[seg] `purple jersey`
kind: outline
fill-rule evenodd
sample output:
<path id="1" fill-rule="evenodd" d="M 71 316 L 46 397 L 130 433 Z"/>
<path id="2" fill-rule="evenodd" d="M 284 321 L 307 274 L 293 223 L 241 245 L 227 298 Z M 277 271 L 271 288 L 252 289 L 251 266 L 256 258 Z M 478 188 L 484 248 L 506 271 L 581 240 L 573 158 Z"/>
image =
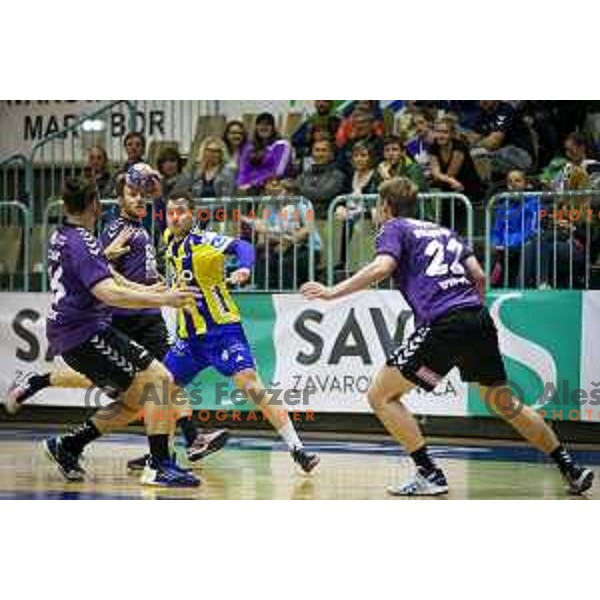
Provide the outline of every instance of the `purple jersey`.
<path id="1" fill-rule="evenodd" d="M 119 217 L 108 224 L 100 236 L 101 245 L 105 248 L 113 241 L 124 228 L 129 227 L 135 231 L 126 244 L 131 249 L 112 263 L 113 268 L 130 281 L 144 285 L 152 285 L 158 281 L 158 275 L 155 250 L 150 235 L 141 222 Z M 138 315 L 161 314 L 160 308 L 132 309 L 113 308 L 113 316 L 120 317 Z"/>
<path id="2" fill-rule="evenodd" d="M 98 300 L 92 293 L 92 288 L 101 281 L 111 277 L 108 263 L 97 240 L 92 233 L 85 228 L 64 223 L 52 234 L 48 252 L 48 273 L 52 295 L 51 309 L 48 314 L 46 330 L 52 356 L 59 355 L 80 345 L 108 326 L 111 320 L 111 309 Z"/>
<path id="3" fill-rule="evenodd" d="M 376 253 L 390 255 L 397 261 L 397 267 L 393 274 L 395 284 L 411 307 L 415 316 L 416 326 L 430 323 L 452 310 L 463 307 L 481 306 L 481 301 L 474 283 L 468 278 L 466 269 L 463 264 L 465 259 L 472 254 L 471 248 L 453 231 L 430 222 L 404 218 L 398 218 L 387 221 L 378 233 L 376 241 Z"/>

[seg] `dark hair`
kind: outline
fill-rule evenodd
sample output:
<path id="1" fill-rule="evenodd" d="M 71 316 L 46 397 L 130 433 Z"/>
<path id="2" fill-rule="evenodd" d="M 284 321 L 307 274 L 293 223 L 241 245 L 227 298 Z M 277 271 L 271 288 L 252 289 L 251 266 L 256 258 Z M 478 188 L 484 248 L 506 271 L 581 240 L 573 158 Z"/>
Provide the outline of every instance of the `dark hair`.
<path id="1" fill-rule="evenodd" d="M 312 140 L 311 143 L 311 151 L 317 143 L 325 143 L 328 145 L 330 152 L 335 153 L 335 146 L 334 142 L 331 138 L 327 137 L 324 138 L 320 140 Z"/>
<path id="2" fill-rule="evenodd" d="M 241 128 L 243 132 L 243 138 L 240 146 L 243 147 L 247 141 L 248 135 L 245 126 L 243 122 L 238 120 L 232 120 L 228 122 L 227 121 L 222 138 L 226 146 L 229 153 L 232 154 L 233 150 L 230 143 L 228 139 L 229 130 L 234 126 L 237 126 Z"/>
<path id="3" fill-rule="evenodd" d="M 409 217 L 414 215 L 417 202 L 418 188 L 411 180 L 405 177 L 398 177 L 387 180 L 379 186 L 379 195 L 389 206 L 394 217 Z"/>
<path id="4" fill-rule="evenodd" d="M 180 173 L 182 169 L 183 165 L 183 160 L 180 154 L 176 148 L 172 147 L 165 147 L 159 154 L 157 161 L 157 166 L 159 173 L 164 163 L 164 162 L 171 161 L 177 162 L 178 167 L 178 172 Z"/>
<path id="5" fill-rule="evenodd" d="M 167 205 L 169 201 L 181 201 L 185 204 L 188 209 L 193 211 L 195 207 L 195 202 L 190 192 L 180 187 L 179 189 L 175 189 L 169 194 L 167 203 Z"/>
<path id="6" fill-rule="evenodd" d="M 140 132 L 130 132 L 126 134 L 124 141 L 123 143 L 125 147 L 127 143 L 130 139 L 136 137 L 141 141 L 144 152 L 146 148 L 146 140 L 144 134 Z"/>
<path id="7" fill-rule="evenodd" d="M 257 116 L 255 123 L 255 126 L 252 143 L 252 151 L 249 156 L 249 163 L 255 167 L 262 165 L 266 148 L 274 142 L 280 137 L 275 127 L 275 119 L 271 113 L 262 113 Z M 257 134 L 257 125 L 260 123 L 267 123 L 273 127 L 273 132 L 269 138 L 265 139 L 259 138 Z"/>
<path id="8" fill-rule="evenodd" d="M 384 138 L 383 142 L 383 146 L 384 148 L 389 145 L 398 145 L 402 148 L 404 148 L 404 145 L 405 141 L 401 136 L 397 135 L 389 135 Z"/>
<path id="9" fill-rule="evenodd" d="M 94 182 L 88 179 L 82 178 L 72 178 L 66 180 L 63 191 L 63 197 L 64 205 L 68 213 L 77 215 L 83 213 L 99 196 L 98 188 Z"/>

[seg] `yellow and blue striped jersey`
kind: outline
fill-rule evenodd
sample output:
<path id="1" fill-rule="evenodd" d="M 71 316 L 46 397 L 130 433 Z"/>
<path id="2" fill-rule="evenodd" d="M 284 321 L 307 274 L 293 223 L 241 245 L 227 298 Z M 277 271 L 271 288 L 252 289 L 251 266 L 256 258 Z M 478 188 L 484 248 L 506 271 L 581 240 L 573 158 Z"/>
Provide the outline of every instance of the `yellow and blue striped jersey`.
<path id="1" fill-rule="evenodd" d="M 225 267 L 226 253 L 235 242 L 234 238 L 194 228 L 184 239 L 177 240 L 169 230 L 165 231 L 167 270 L 170 283 L 180 289 L 195 288 L 201 294 L 194 308 L 177 309 L 177 336 L 184 339 L 205 334 L 210 327 L 241 322 L 240 312 L 229 291 L 225 279 Z"/>

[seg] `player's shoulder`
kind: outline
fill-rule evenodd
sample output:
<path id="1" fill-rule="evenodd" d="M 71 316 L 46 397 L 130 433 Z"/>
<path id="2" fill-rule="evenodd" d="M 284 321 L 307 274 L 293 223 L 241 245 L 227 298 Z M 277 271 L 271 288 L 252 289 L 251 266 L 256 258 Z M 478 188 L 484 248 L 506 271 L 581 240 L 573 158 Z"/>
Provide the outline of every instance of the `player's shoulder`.
<path id="1" fill-rule="evenodd" d="M 82 251 L 95 256 L 98 256 L 102 254 L 102 249 L 97 239 L 93 233 L 84 227 L 76 227 L 72 236 L 73 242 L 79 246 Z"/>
<path id="2" fill-rule="evenodd" d="M 111 240 L 115 238 L 125 226 L 124 220 L 120 217 L 111 220 L 107 224 L 102 231 L 101 235 L 101 239 L 107 239 Z"/>

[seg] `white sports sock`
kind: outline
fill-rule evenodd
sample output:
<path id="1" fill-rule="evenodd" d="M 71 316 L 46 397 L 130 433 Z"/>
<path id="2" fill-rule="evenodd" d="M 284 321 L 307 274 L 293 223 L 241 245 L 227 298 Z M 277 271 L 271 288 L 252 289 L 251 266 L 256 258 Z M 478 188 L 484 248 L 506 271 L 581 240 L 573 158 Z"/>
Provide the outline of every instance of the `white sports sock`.
<path id="1" fill-rule="evenodd" d="M 296 448 L 302 448 L 303 446 L 292 423 L 288 417 L 284 422 L 280 424 L 277 431 L 281 436 L 286 443 L 289 449 L 292 450 Z"/>

